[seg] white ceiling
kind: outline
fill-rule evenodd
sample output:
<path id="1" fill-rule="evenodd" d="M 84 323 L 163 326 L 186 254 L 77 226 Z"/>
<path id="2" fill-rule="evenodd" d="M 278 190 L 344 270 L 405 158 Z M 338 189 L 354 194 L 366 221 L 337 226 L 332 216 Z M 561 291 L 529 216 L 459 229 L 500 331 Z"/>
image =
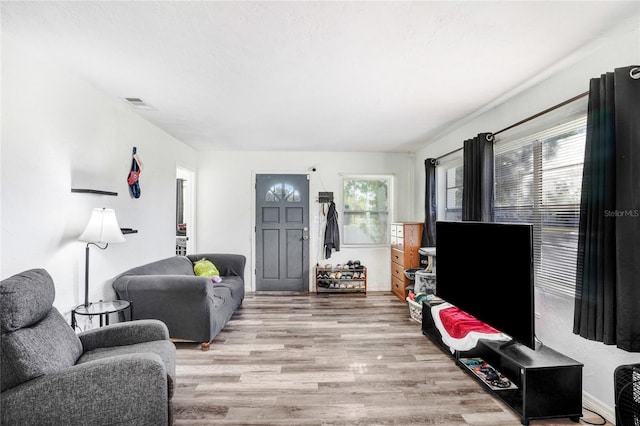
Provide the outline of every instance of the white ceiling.
<path id="1" fill-rule="evenodd" d="M 572 53 L 623 23 L 639 19 L 640 1 L 563 2 L 555 1 L 531 2 L 502 1 L 342 2 L 198 1 L 2 2 L 2 35 L 64 65 L 113 98 L 140 97 L 154 109 L 135 111 L 173 136 L 198 149 L 257 150 L 411 152 L 428 141 L 428 137 L 537 77 Z"/>

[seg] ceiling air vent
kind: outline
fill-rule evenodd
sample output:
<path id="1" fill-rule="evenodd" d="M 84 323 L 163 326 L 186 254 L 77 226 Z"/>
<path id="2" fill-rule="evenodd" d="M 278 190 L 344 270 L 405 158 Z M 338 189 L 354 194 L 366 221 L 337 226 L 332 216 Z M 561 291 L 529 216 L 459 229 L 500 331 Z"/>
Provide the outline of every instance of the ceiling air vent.
<path id="1" fill-rule="evenodd" d="M 144 102 L 141 98 L 131 97 L 126 97 L 125 100 L 128 103 L 133 107 L 137 109 L 151 110 L 153 108 Z"/>

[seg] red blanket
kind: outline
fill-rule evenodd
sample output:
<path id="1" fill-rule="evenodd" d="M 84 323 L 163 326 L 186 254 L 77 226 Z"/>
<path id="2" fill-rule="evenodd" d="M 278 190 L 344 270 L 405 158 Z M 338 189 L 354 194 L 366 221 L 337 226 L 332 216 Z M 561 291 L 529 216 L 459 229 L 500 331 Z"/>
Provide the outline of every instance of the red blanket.
<path id="1" fill-rule="evenodd" d="M 439 312 L 441 321 L 445 329 L 452 338 L 463 338 L 470 332 L 474 331 L 488 334 L 499 333 L 499 331 L 488 325 L 478 320 L 474 317 L 456 307 L 452 307 L 443 309 Z"/>

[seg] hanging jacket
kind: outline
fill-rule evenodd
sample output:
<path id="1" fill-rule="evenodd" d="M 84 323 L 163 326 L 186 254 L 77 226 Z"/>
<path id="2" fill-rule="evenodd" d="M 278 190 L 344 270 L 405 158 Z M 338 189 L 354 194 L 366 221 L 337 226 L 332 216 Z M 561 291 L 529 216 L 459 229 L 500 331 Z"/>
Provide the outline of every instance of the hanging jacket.
<path id="1" fill-rule="evenodd" d="M 340 251 L 340 241 L 338 219 L 338 214 L 336 210 L 335 203 L 331 201 L 327 214 L 327 218 L 324 241 L 325 259 L 331 258 L 332 250 Z"/>

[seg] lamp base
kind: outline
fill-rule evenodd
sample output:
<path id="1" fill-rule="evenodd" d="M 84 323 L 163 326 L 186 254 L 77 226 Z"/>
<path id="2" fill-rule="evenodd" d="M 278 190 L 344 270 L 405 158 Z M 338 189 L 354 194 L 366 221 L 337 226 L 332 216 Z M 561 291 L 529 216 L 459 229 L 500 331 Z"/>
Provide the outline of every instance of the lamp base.
<path id="1" fill-rule="evenodd" d="M 89 294 L 89 244 L 91 243 L 87 243 L 85 250 L 85 286 L 84 291 L 85 289 L 84 300 L 84 306 L 87 307 L 89 306 L 88 296 Z"/>

